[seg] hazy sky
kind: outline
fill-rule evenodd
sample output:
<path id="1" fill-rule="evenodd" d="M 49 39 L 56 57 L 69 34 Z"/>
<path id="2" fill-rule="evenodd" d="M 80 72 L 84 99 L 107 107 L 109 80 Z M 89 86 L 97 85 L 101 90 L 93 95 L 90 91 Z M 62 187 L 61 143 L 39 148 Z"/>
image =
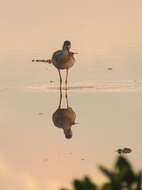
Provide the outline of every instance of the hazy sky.
<path id="1" fill-rule="evenodd" d="M 55 190 L 57 186 L 62 186 L 64 181 L 71 182 L 72 177 L 78 177 L 86 173 L 96 177 L 99 182 L 103 179 L 97 174 L 98 170 L 94 169 L 97 165 L 102 163 L 110 165 L 114 157 L 114 149 L 124 145 L 134 147 L 136 153 L 129 157 L 134 161 L 137 168 L 140 167 L 142 154 L 141 149 L 141 107 L 141 90 L 137 92 L 137 87 L 132 93 L 128 87 L 135 87 L 135 80 L 140 81 L 136 84 L 141 86 L 142 66 L 142 0 L 76 0 L 69 1 L 63 0 L 43 0 L 39 1 L 35 0 L 25 1 L 18 0 L 8 1 L 6 0 L 1 2 L 0 13 L 0 26 L 1 30 L 0 41 L 1 42 L 0 49 L 1 54 L 0 59 L 0 93 L 1 97 L 0 120 L 1 126 L 0 131 L 0 178 L 2 182 L 0 188 L 4 190 L 46 190 L 50 189 Z M 45 93 L 45 89 L 49 86 L 49 80 L 55 80 L 55 86 L 58 85 L 58 77 L 56 69 L 51 66 L 47 66 L 43 64 L 34 64 L 30 61 L 34 58 L 50 58 L 54 51 L 61 48 L 64 40 L 70 40 L 72 43 L 72 50 L 80 53 L 76 57 L 76 63 L 69 75 L 69 83 L 74 86 L 95 85 L 104 89 L 100 92 L 93 92 L 86 89 L 78 93 L 71 92 L 72 107 L 76 110 L 81 129 L 76 127 L 74 130 L 74 139 L 68 142 L 64 140 L 62 132 L 54 128 L 51 120 L 52 114 L 57 109 L 58 99 L 58 94 L 51 91 Z M 42 161 L 47 155 L 49 159 L 49 167 Z M 45 112 L 43 117 L 39 118 L 37 112 Z M 86 159 L 85 163 L 80 162 L 83 155 Z M 106 93 L 106 86 L 112 92 Z M 75 153 L 71 157 L 67 154 L 71 152 Z M 112 71 L 107 70 L 108 67 L 113 67 Z M 130 131 L 126 139 L 126 134 L 129 129 Z M 60 175 L 63 170 L 65 175 Z M 32 90 L 36 86 L 38 90 Z M 69 166 L 69 171 L 65 170 Z M 114 90 L 117 85 L 118 89 Z M 58 147 L 59 151 L 55 151 Z M 106 160 L 102 160 L 105 156 Z"/>

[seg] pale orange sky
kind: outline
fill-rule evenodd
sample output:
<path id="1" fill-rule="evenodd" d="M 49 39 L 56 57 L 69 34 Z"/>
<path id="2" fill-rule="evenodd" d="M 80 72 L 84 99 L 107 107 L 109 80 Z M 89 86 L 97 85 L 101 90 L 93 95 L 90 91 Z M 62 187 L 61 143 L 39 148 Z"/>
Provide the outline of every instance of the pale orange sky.
<path id="1" fill-rule="evenodd" d="M 64 182 L 71 183 L 73 177 L 80 177 L 84 174 L 90 175 L 100 182 L 102 178 L 96 167 L 100 164 L 111 165 L 115 156 L 114 150 L 120 146 L 132 146 L 134 152 L 129 157 L 133 161 L 136 168 L 140 168 L 142 154 L 141 149 L 141 110 L 142 105 L 141 101 L 142 51 L 142 27 L 141 23 L 142 13 L 142 0 L 89 0 L 85 1 L 47 0 L 35 1 L 37 0 L 23 1 L 16 0 L 10 1 L 5 0 L 1 2 L 0 15 L 0 24 L 1 32 L 0 39 L 1 43 L 0 50 L 1 54 L 0 59 L 0 125 L 0 179 L 3 179 L 0 188 L 4 190 L 15 190 L 16 188 L 22 190 L 57 190 L 57 187 L 65 186 Z M 57 108 L 59 95 L 57 91 L 47 90 L 50 80 L 55 80 L 55 87 L 58 86 L 58 77 L 56 69 L 50 65 L 38 64 L 34 64 L 30 61 L 34 58 L 50 58 L 54 51 L 61 48 L 64 40 L 70 40 L 72 43 L 72 50 L 80 53 L 76 57 L 76 63 L 69 74 L 69 84 L 74 87 L 81 85 L 81 87 L 92 84 L 102 88 L 102 91 L 92 90 L 85 88 L 76 93 L 75 90 L 69 91 L 69 96 L 70 104 L 76 112 L 79 126 L 73 129 L 73 139 L 70 141 L 66 141 L 62 132 L 54 127 L 51 119 L 53 113 Z M 42 161 L 45 157 L 49 157 L 49 165 L 44 165 Z M 44 116 L 38 117 L 37 112 L 43 112 Z M 108 72 L 107 67 L 113 67 L 112 72 Z M 82 155 L 85 157 L 85 162 L 81 162 Z M 71 156 L 67 155 L 70 151 L 74 154 Z M 116 85 L 118 88 L 115 92 Z M 107 86 L 109 93 L 106 91 Z M 135 80 L 139 81 L 135 84 Z M 37 87 L 36 91 L 33 87 Z"/>

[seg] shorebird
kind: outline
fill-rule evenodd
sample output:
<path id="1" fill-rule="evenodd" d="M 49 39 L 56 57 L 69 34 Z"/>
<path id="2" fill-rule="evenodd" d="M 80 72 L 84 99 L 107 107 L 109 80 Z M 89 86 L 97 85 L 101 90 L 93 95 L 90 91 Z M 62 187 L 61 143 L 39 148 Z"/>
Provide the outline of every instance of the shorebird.
<path id="1" fill-rule="evenodd" d="M 51 59 L 45 60 L 44 59 L 42 60 L 36 59 L 38 60 L 32 60 L 34 63 L 34 61 L 37 62 L 47 62 L 51 64 L 52 63 L 57 69 L 59 74 L 60 82 L 60 90 L 62 86 L 62 79 L 60 70 L 64 70 L 65 68 L 66 72 L 65 86 L 67 90 L 67 84 L 68 74 L 68 70 L 74 65 L 75 61 L 74 54 L 78 54 L 70 51 L 71 46 L 71 42 L 67 40 L 63 42 L 62 50 L 58 50 L 55 52 L 53 54 Z"/>

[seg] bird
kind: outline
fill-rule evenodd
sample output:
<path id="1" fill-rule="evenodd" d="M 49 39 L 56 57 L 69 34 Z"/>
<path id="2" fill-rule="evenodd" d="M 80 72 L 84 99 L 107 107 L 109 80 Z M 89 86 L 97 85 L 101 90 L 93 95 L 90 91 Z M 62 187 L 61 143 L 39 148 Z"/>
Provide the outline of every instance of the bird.
<path id="1" fill-rule="evenodd" d="M 77 53 L 71 52 L 70 50 L 71 46 L 71 42 L 69 40 L 65 40 L 64 42 L 61 50 L 58 50 L 54 52 L 51 59 L 43 60 L 45 59 L 39 60 L 41 59 L 34 60 L 36 59 L 31 60 L 34 62 L 48 62 L 50 64 L 52 63 L 56 68 L 58 70 L 60 82 L 60 91 L 62 87 L 62 79 L 60 70 L 66 70 L 66 74 L 65 85 L 66 88 L 65 88 L 67 91 L 67 84 L 68 74 L 68 70 L 74 65 L 75 61 L 74 54 L 79 54 Z"/>

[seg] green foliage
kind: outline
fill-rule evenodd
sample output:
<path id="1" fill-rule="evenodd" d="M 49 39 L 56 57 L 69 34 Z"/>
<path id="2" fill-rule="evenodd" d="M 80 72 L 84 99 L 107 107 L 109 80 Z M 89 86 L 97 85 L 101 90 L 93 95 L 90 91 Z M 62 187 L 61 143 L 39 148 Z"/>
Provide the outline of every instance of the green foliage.
<path id="1" fill-rule="evenodd" d="M 142 190 L 141 185 L 141 173 L 135 173 L 131 165 L 125 157 L 121 156 L 119 156 L 116 161 L 115 164 L 114 168 L 110 170 L 102 166 L 99 167 L 100 171 L 108 178 L 108 182 L 103 184 L 100 188 L 95 184 L 93 183 L 89 177 L 84 177 L 82 180 L 76 179 L 73 181 L 73 190 Z M 66 189 L 61 189 L 64 190 L 68 190 Z"/>
<path id="2" fill-rule="evenodd" d="M 86 177 L 82 180 L 74 180 L 74 182 L 73 182 L 75 190 L 86 190 L 87 189 L 92 190 L 96 190 L 97 189 L 96 185 L 92 183 L 90 179 L 87 177 Z"/>
<path id="3" fill-rule="evenodd" d="M 115 166 L 117 171 L 118 168 L 119 179 L 120 177 L 120 182 L 126 182 L 128 186 L 131 186 L 132 183 L 136 181 L 136 175 L 132 169 L 132 168 L 129 162 L 123 157 L 119 157 L 117 161 Z"/>

